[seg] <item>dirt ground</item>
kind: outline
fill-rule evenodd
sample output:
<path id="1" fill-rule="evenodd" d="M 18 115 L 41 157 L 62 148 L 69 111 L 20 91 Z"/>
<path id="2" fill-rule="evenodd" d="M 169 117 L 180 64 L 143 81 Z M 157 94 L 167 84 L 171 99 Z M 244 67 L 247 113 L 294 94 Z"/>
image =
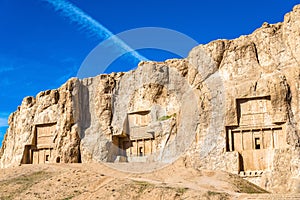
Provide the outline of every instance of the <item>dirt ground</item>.
<path id="1" fill-rule="evenodd" d="M 183 162 L 178 161 L 174 164 L 165 167 L 156 171 L 139 173 L 127 172 L 130 168 L 139 171 L 138 169 L 147 169 L 149 165 L 140 163 L 132 164 L 103 164 L 99 163 L 87 164 L 54 164 L 32 165 L 24 165 L 12 168 L 4 169 L 0 169 L 0 199 L 60 199 L 64 200 L 71 199 L 170 199 L 268 199 L 300 199 L 300 195 L 276 195 L 270 194 L 258 187 L 234 175 L 225 172 L 217 171 L 200 171 L 185 166 Z"/>

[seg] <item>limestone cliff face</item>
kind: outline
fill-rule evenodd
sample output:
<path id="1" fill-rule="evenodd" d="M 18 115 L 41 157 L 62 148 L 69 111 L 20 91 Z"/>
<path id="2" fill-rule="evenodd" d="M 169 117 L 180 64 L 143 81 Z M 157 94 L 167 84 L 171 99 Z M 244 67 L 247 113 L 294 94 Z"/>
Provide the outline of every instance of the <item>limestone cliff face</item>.
<path id="1" fill-rule="evenodd" d="M 79 150 L 80 138 L 78 132 L 78 126 L 75 122 L 73 112 L 73 107 L 72 92 L 76 84 L 76 79 L 71 79 L 58 90 L 50 90 L 40 93 L 35 97 L 26 97 L 17 111 L 11 114 L 8 121 L 9 127 L 5 136 L 0 154 L 1 156 L 1 167 L 7 167 L 22 163 L 28 163 L 26 156 L 29 146 L 34 146 L 41 145 L 40 149 L 53 149 L 53 151 L 49 152 L 49 162 L 57 160 L 57 162 L 79 162 Z M 41 138 L 37 138 L 36 132 L 44 127 L 45 127 L 47 134 L 42 133 Z M 36 163 L 37 162 L 47 155 L 37 155 Z M 41 144 L 36 143 L 41 141 Z"/>
<path id="2" fill-rule="evenodd" d="M 181 156 L 185 157 L 186 164 L 201 169 L 217 169 L 235 173 L 272 192 L 300 192 L 300 150 L 299 146 L 300 138 L 300 103 L 300 6 L 295 6 L 293 11 L 285 16 L 284 22 L 276 24 L 265 24 L 250 35 L 231 40 L 219 40 L 195 47 L 186 59 L 176 59 L 163 62 L 142 62 L 135 71 L 124 73 L 115 73 L 79 80 L 74 78 L 70 80 L 59 89 L 43 92 L 34 97 L 26 97 L 17 111 L 10 116 L 8 129 L 0 152 L 0 167 L 8 167 L 24 163 L 33 164 L 52 162 L 156 162 L 169 163 Z"/>
<path id="3" fill-rule="evenodd" d="M 300 7 L 296 6 L 293 11 L 285 16 L 284 22 L 272 25 L 264 23 L 262 27 L 250 35 L 241 37 L 232 41 L 222 40 L 212 42 L 207 45 L 199 46 L 193 49 L 187 59 L 194 65 L 204 67 L 200 69 L 210 75 L 203 83 L 209 88 L 209 92 L 201 95 L 209 97 L 208 105 L 200 112 L 205 112 L 208 117 L 199 123 L 203 126 L 200 130 L 199 142 L 195 146 L 194 158 L 200 155 L 200 160 L 192 159 L 196 166 L 203 168 L 225 169 L 232 172 L 246 171 L 241 175 L 271 191 L 290 190 L 299 190 L 299 120 L 299 73 L 300 67 L 299 63 L 300 55 L 299 49 L 300 29 Z M 203 51 L 212 58 L 213 62 L 210 66 L 203 62 L 202 54 L 198 51 Z M 288 188 L 281 188 L 284 182 L 288 183 Z"/>

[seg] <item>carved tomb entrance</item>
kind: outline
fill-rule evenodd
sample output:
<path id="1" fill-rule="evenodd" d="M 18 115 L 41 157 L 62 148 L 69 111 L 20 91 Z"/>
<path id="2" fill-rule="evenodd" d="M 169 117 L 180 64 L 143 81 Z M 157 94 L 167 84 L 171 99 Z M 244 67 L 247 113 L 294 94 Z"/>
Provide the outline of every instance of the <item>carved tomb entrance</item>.
<path id="1" fill-rule="evenodd" d="M 258 97 L 237 99 L 236 101 L 238 122 L 238 126 L 226 126 L 226 148 L 227 152 L 238 152 L 239 157 L 238 162 L 238 171 L 243 173 L 248 172 L 254 174 L 260 173 L 265 170 L 270 168 L 272 164 L 273 150 L 286 146 L 285 133 L 283 123 L 277 124 L 272 123 L 272 119 L 271 115 L 272 109 L 270 96 L 266 96 L 262 97 Z"/>

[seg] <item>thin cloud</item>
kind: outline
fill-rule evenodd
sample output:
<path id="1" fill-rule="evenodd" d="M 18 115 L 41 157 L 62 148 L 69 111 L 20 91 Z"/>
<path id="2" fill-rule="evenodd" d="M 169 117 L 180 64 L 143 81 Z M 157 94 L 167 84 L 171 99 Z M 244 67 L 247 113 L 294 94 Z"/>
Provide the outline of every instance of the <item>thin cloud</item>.
<path id="1" fill-rule="evenodd" d="M 79 8 L 67 1 L 63 0 L 42 0 L 48 2 L 49 4 L 53 6 L 54 10 L 64 17 L 65 17 L 72 23 L 74 23 L 78 25 L 78 30 L 83 30 L 88 33 L 90 37 L 95 37 L 101 41 L 102 41 L 110 37 L 111 37 L 113 42 L 116 47 L 116 49 L 122 52 L 131 52 L 131 56 L 140 61 L 144 60 L 148 60 L 147 59 L 135 51 L 121 40 L 117 37 L 112 37 L 114 34 L 90 16 L 88 15 Z"/>
<path id="2" fill-rule="evenodd" d="M 7 124 L 8 120 L 7 118 L 0 118 L 0 127 L 7 127 L 8 126 L 8 122 Z"/>
<path id="3" fill-rule="evenodd" d="M 17 69 L 16 64 L 16 58 L 13 57 L 9 55 L 4 54 L 0 54 L 0 73 L 8 72 L 13 71 Z"/>
<path id="4" fill-rule="evenodd" d="M 0 118 L 6 117 L 10 115 L 10 113 L 8 112 L 0 112 Z"/>
<path id="5" fill-rule="evenodd" d="M 13 82 L 15 82 L 15 80 L 9 79 L 10 76 L 16 74 L 16 70 L 17 71 L 23 68 L 23 63 L 25 62 L 22 58 L 14 56 L 15 55 L 5 54 L 0 54 L 0 74 L 1 76 L 0 85 L 9 85 Z M 6 78 L 7 78 L 7 80 L 3 80 Z"/>
<path id="6" fill-rule="evenodd" d="M 10 86 L 15 83 L 15 80 L 12 80 L 7 77 L 0 80 L 0 85 L 3 86 Z"/>
<path id="7" fill-rule="evenodd" d="M 0 73 L 11 71 L 15 70 L 15 68 L 10 66 L 6 67 L 0 67 Z"/>
<path id="8" fill-rule="evenodd" d="M 11 114 L 7 112 L 0 112 L 0 128 L 3 127 L 7 127 L 8 125 L 8 116 Z"/>

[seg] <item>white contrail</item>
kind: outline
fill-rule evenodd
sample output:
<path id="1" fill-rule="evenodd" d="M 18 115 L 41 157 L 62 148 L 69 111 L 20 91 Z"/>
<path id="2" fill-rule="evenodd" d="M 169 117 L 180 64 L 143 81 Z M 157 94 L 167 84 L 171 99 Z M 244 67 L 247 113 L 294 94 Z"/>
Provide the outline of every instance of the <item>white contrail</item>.
<path id="1" fill-rule="evenodd" d="M 63 16 L 67 17 L 71 22 L 78 24 L 81 29 L 88 31 L 88 32 L 102 41 L 111 37 L 115 35 L 111 32 L 105 27 L 99 23 L 80 9 L 71 3 L 67 1 L 63 0 L 44 0 L 53 6 L 55 10 Z M 144 60 L 148 60 L 147 59 L 135 51 L 121 40 L 117 37 L 113 37 L 112 40 L 114 44 L 115 44 L 119 51 L 124 52 L 130 52 L 133 57 L 140 61 Z"/>

